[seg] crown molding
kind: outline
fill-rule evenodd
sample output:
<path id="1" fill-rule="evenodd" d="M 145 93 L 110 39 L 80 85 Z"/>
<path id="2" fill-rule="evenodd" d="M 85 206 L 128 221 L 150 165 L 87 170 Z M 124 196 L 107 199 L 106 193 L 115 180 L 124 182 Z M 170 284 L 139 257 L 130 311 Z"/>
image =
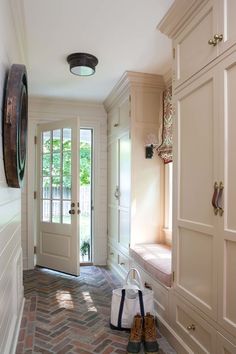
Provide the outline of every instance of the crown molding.
<path id="1" fill-rule="evenodd" d="M 163 76 L 155 74 L 142 73 L 138 72 L 126 71 L 118 82 L 114 87 L 104 102 L 104 108 L 108 111 L 123 97 L 126 92 L 132 88 L 139 87 L 154 88 L 163 90 L 165 86 Z"/>
<path id="2" fill-rule="evenodd" d="M 28 64 L 27 49 L 27 39 L 25 23 L 25 15 L 24 4 L 23 0 L 10 0 L 10 6 L 13 18 L 15 32 L 16 36 L 19 46 L 21 58 L 23 63 L 26 65 Z"/>
<path id="3" fill-rule="evenodd" d="M 67 114 L 74 115 L 81 115 L 93 116 L 93 115 L 102 117 L 106 117 L 106 112 L 102 103 L 97 103 L 86 101 L 69 100 L 65 99 L 55 98 L 36 96 L 29 96 L 29 111 L 31 115 L 36 112 L 47 113 L 59 115 L 61 114 L 63 115 Z"/>
<path id="4" fill-rule="evenodd" d="M 201 9 L 203 5 L 204 5 L 210 0 L 175 0 L 175 1 L 166 14 L 157 26 L 158 31 L 159 30 L 170 38 L 175 38 L 178 33 L 181 28 L 181 31 L 189 21 L 194 12 Z"/>

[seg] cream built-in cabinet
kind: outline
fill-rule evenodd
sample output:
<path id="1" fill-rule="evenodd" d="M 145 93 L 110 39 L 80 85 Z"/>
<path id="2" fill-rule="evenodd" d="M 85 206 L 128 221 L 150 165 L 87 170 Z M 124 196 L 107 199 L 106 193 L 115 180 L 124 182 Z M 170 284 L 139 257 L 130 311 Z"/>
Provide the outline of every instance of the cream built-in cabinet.
<path id="1" fill-rule="evenodd" d="M 235 184 L 236 178 L 236 31 L 236 0 L 187 1 L 183 0 L 176 0 L 165 17 L 159 25 L 159 29 L 173 39 L 173 100 L 175 108 L 174 131 L 174 172 L 173 237 L 173 267 L 175 278 L 171 294 L 170 325 L 194 353 L 229 354 L 236 353 L 236 192 Z"/>
<path id="2" fill-rule="evenodd" d="M 158 136 L 161 121 L 161 101 L 164 84 L 162 76 L 130 72 L 126 72 L 107 98 L 104 103 L 108 114 L 108 239 L 109 243 L 108 250 L 108 264 L 123 276 L 130 267 L 129 246 L 138 243 L 158 242 L 163 224 L 163 217 L 161 205 L 163 198 L 164 168 L 161 160 L 156 156 L 152 159 L 145 159 L 145 144 L 153 142 L 148 140 L 150 136 Z"/>

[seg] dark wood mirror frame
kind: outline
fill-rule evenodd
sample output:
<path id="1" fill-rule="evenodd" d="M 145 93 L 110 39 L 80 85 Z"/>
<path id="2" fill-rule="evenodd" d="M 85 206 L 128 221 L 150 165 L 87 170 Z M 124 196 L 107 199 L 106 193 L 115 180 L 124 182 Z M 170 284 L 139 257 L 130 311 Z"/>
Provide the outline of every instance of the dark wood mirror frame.
<path id="1" fill-rule="evenodd" d="M 7 183 L 9 187 L 20 188 L 22 185 L 24 175 L 26 158 L 27 138 L 28 112 L 27 75 L 25 65 L 13 64 L 10 69 L 8 76 L 5 93 L 3 124 L 3 150 L 4 164 Z"/>

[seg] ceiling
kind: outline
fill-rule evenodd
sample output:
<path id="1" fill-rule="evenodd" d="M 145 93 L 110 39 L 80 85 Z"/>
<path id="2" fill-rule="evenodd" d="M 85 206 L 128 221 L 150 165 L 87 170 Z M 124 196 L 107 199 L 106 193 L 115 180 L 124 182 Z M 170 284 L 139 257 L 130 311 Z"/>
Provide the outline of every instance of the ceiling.
<path id="1" fill-rule="evenodd" d="M 89 101 L 102 102 L 125 71 L 133 71 L 162 74 L 167 72 L 171 64 L 171 41 L 155 28 L 174 0 L 42 0 L 22 0 L 24 5 L 26 53 L 28 64 L 29 92 L 31 96 L 42 96 Z M 88 77 L 80 77 L 70 74 L 66 58 L 72 52 L 87 52 L 96 56 L 99 61 L 95 75 Z"/>

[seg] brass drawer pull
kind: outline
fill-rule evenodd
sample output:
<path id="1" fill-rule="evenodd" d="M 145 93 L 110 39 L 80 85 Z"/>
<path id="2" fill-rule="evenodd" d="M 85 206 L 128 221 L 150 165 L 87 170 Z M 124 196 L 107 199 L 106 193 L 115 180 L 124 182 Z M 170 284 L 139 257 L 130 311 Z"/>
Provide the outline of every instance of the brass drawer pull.
<path id="1" fill-rule="evenodd" d="M 223 182 L 220 182 L 219 186 L 219 190 L 218 197 L 216 203 L 217 207 L 219 211 L 219 215 L 222 216 L 223 216 L 224 211 L 223 206 L 223 193 L 224 187 Z"/>
<path id="2" fill-rule="evenodd" d="M 214 190 L 212 198 L 212 207 L 213 205 L 215 215 L 217 215 L 219 210 L 218 205 L 217 207 L 217 203 L 219 192 L 219 186 L 217 182 L 215 182 L 214 185 Z"/>
<path id="3" fill-rule="evenodd" d="M 188 331 L 193 330 L 193 332 L 196 328 L 197 327 L 193 324 L 192 324 L 190 325 L 189 325 L 186 327 Z"/>

